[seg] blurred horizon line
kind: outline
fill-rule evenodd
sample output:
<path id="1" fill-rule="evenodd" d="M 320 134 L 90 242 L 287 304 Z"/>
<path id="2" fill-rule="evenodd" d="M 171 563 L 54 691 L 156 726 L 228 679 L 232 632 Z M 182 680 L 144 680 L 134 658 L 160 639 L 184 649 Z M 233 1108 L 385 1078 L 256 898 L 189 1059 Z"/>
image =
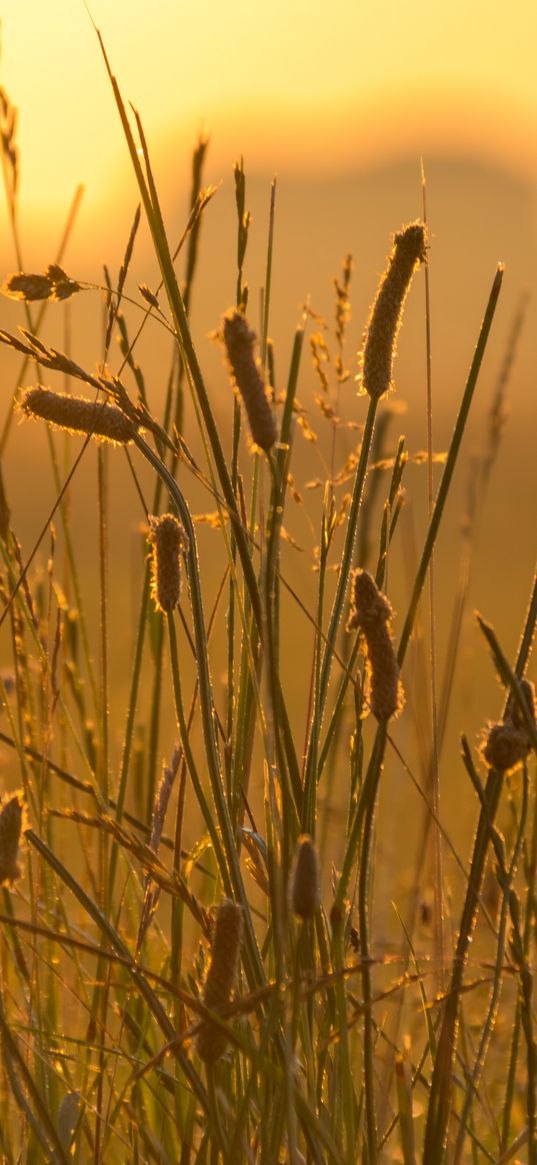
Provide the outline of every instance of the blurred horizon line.
<path id="1" fill-rule="evenodd" d="M 512 100 L 510 109 L 497 94 L 473 93 L 469 90 L 449 95 L 434 92 L 425 109 L 420 93 L 407 89 L 375 95 L 368 107 L 345 103 L 329 109 L 286 102 L 258 103 L 246 111 L 236 103 L 227 102 L 211 119 L 189 116 L 156 126 L 140 111 L 155 171 L 163 187 L 169 185 L 169 171 L 174 167 L 177 182 L 177 160 L 182 154 L 179 186 L 189 186 L 191 152 L 201 135 L 209 138 L 208 168 L 212 170 L 211 181 L 230 172 L 234 163 L 244 158 L 247 177 L 283 175 L 290 180 L 338 180 L 416 159 L 416 165 L 444 159 L 494 167 L 537 188 L 537 154 L 527 146 L 536 129 L 537 113 Z M 24 117 L 19 135 L 21 163 L 20 212 L 29 220 L 65 210 L 78 182 L 84 186 L 86 205 L 97 212 L 113 204 L 134 184 L 127 147 L 93 171 L 80 173 L 77 180 L 60 171 L 54 184 L 40 180 L 39 167 L 24 129 Z M 280 126 L 285 117 L 285 134 Z"/>

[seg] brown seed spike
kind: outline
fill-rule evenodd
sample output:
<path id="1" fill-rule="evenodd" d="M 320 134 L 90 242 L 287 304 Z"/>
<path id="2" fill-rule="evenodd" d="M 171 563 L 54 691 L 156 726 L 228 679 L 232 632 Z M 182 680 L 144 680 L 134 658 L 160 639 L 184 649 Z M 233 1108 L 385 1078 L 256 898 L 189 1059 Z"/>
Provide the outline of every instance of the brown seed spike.
<path id="1" fill-rule="evenodd" d="M 312 918 L 320 903 L 319 872 L 318 856 L 315 844 L 311 837 L 303 834 L 298 840 L 291 879 L 291 902 L 294 913 L 304 919 Z"/>
<path id="2" fill-rule="evenodd" d="M 91 435 L 118 444 L 126 444 L 134 439 L 137 427 L 119 408 L 102 401 L 94 402 L 90 400 L 61 393 L 39 386 L 24 393 L 20 401 L 19 408 L 30 417 L 43 419 L 58 428 L 74 433 Z"/>
<path id="3" fill-rule="evenodd" d="M 211 960 L 204 987 L 203 1000 L 206 1007 L 212 1011 L 219 1012 L 229 1002 L 237 977 L 244 919 L 242 907 L 228 899 L 224 899 L 220 905 L 217 912 L 212 946 Z M 203 1021 L 198 1032 L 196 1045 L 199 1056 L 205 1063 L 213 1063 L 223 1055 L 228 1045 L 228 1039 L 224 1030 L 210 1021 Z"/>
<path id="4" fill-rule="evenodd" d="M 426 257 L 426 228 L 423 222 L 416 221 L 395 234 L 393 247 L 387 269 L 381 280 L 370 314 L 364 337 L 364 345 L 361 357 L 361 383 L 371 398 L 380 398 L 392 385 L 392 366 L 396 350 L 397 336 L 401 323 L 404 303 L 414 271 Z"/>
<path id="5" fill-rule="evenodd" d="M 2 287 L 2 292 L 8 297 L 29 302 L 49 299 L 53 294 L 53 281 L 48 275 L 36 274 L 27 274 L 21 272 L 7 277 Z"/>
<path id="6" fill-rule="evenodd" d="M 80 284 L 76 281 L 70 278 L 64 270 L 57 264 L 50 264 L 47 269 L 46 275 L 53 281 L 53 298 L 58 301 L 61 301 L 68 298 L 75 293 L 81 290 Z"/>
<path id="7" fill-rule="evenodd" d="M 178 604 L 180 592 L 180 554 L 182 543 L 182 527 L 174 515 L 168 513 L 159 517 L 151 517 L 150 522 L 150 532 L 149 537 L 152 544 L 152 592 L 157 608 L 163 612 L 172 612 Z"/>
<path id="8" fill-rule="evenodd" d="M 379 721 L 386 721 L 400 712 L 404 702 L 404 695 L 399 676 L 399 670 L 390 627 L 392 609 L 388 599 L 379 589 L 369 572 L 359 569 L 352 576 L 352 608 L 346 629 L 358 628 L 365 642 L 367 653 L 367 671 L 370 690 L 369 699 L 372 712 Z"/>
<path id="9" fill-rule="evenodd" d="M 484 760 L 489 767 L 499 772 L 506 773 L 516 768 L 528 755 L 530 748 L 528 737 L 522 728 L 517 728 L 511 720 L 507 719 L 503 722 L 499 722 L 491 725 L 481 749 Z"/>
<path id="10" fill-rule="evenodd" d="M 150 289 L 147 284 L 143 283 L 138 285 L 141 294 L 148 304 L 156 309 L 160 308 L 157 296 Z"/>
<path id="11" fill-rule="evenodd" d="M 27 273 L 21 272 L 7 277 L 2 287 L 3 293 L 9 297 L 29 302 L 49 299 L 62 300 L 81 290 L 80 285 L 69 277 L 63 269 L 58 264 L 50 264 L 45 274 Z"/>
<path id="12" fill-rule="evenodd" d="M 359 569 L 352 574 L 352 609 L 348 625 L 348 630 L 357 627 L 364 628 L 368 626 L 390 621 L 393 613 L 388 599 L 379 589 L 374 579 L 367 571 Z"/>
<path id="13" fill-rule="evenodd" d="M 15 796 L 5 802 L 0 811 L 0 886 L 7 882 L 12 883 L 20 876 L 20 869 L 17 862 L 18 851 L 21 831 L 23 811 L 19 796 Z"/>
<path id="14" fill-rule="evenodd" d="M 527 757 L 531 748 L 531 742 L 526 725 L 526 721 L 518 704 L 511 693 L 507 702 L 506 712 L 502 721 L 488 724 L 480 744 L 480 752 L 486 764 L 497 772 L 508 773 L 518 767 Z M 533 726 L 535 726 L 535 696 L 533 683 L 522 678 L 519 683 Z"/>
<path id="15" fill-rule="evenodd" d="M 254 355 L 255 333 L 250 330 L 245 317 L 242 312 L 233 309 L 224 316 L 223 325 L 223 334 L 230 370 L 233 378 L 246 409 L 253 440 L 263 451 L 268 452 L 276 440 L 276 429 L 261 373 L 259 364 Z"/>

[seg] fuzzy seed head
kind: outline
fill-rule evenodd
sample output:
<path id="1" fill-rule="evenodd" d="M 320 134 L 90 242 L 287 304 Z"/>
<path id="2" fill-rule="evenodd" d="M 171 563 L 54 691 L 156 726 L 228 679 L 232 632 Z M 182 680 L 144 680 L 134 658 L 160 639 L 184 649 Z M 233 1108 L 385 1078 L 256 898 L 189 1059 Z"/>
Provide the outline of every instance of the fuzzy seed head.
<path id="1" fill-rule="evenodd" d="M 510 695 L 502 722 L 490 723 L 485 730 L 480 746 L 480 752 L 486 764 L 498 772 L 507 773 L 518 767 L 526 758 L 531 748 L 531 744 L 524 717 L 515 699 Z M 535 726 L 535 696 L 533 683 L 523 678 L 520 682 L 522 694 L 532 721 Z"/>
<path id="2" fill-rule="evenodd" d="M 389 257 L 388 266 L 379 285 L 364 335 L 364 343 L 361 358 L 361 384 L 371 398 L 379 398 L 392 387 L 392 367 L 395 354 L 398 332 L 401 325 L 404 303 L 415 269 L 426 258 L 426 229 L 423 222 L 416 221 L 395 234 L 393 248 Z"/>
<path id="3" fill-rule="evenodd" d="M 52 295 L 53 287 L 52 282 L 46 275 L 36 274 L 17 273 L 7 277 L 2 287 L 3 293 L 11 298 L 29 302 L 49 299 Z"/>
<path id="4" fill-rule="evenodd" d="M 203 1003 L 212 1011 L 218 1012 L 229 1003 L 237 977 L 244 919 L 242 907 L 228 899 L 224 899 L 218 908 L 215 923 L 210 963 L 203 992 Z M 199 1056 L 205 1062 L 213 1063 L 225 1053 L 228 1043 L 226 1033 L 217 1025 L 205 1020 L 199 1029 L 196 1041 L 196 1045 Z"/>
<path id="5" fill-rule="evenodd" d="M 5 802 L 0 811 L 0 885 L 7 883 L 13 883 L 20 875 L 20 869 L 17 862 L 18 852 L 22 825 L 23 807 L 18 795 L 15 795 Z"/>
<path id="6" fill-rule="evenodd" d="M 51 299 L 61 301 L 81 290 L 80 285 L 69 277 L 63 269 L 57 264 L 50 264 L 45 274 L 25 273 L 21 272 L 7 277 L 2 287 L 3 293 L 11 298 L 22 300 L 28 302 Z"/>
<path id="7" fill-rule="evenodd" d="M 81 398 L 58 392 L 39 386 L 24 392 L 19 404 L 19 409 L 29 417 L 43 419 L 55 427 L 75 434 L 88 434 L 115 444 L 126 444 L 133 440 L 136 430 L 135 424 L 117 407 L 102 401 L 93 402 L 85 398 Z"/>
<path id="8" fill-rule="evenodd" d="M 178 603 L 180 592 L 180 555 L 182 544 L 182 526 L 174 515 L 168 513 L 159 517 L 151 517 L 150 522 L 150 532 L 149 536 L 152 546 L 152 594 L 158 610 L 168 613 L 174 610 Z"/>
<path id="9" fill-rule="evenodd" d="M 492 724 L 489 728 L 481 749 L 484 760 L 489 767 L 499 772 L 507 773 L 516 768 L 528 755 L 530 748 L 528 737 L 523 728 L 517 728 L 511 719 L 506 719 L 505 721 Z"/>
<path id="10" fill-rule="evenodd" d="M 399 676 L 399 670 L 390 625 L 393 612 L 388 599 L 379 589 L 373 577 L 366 571 L 359 569 L 352 575 L 352 601 L 351 612 L 347 625 L 348 630 L 359 628 L 366 647 L 368 688 L 367 697 L 372 711 L 378 721 L 386 721 L 400 712 L 404 703 L 404 695 Z"/>
<path id="11" fill-rule="evenodd" d="M 320 904 L 319 869 L 317 850 L 314 842 L 310 836 L 302 835 L 298 841 L 291 878 L 291 902 L 294 913 L 304 919 L 312 918 Z"/>
<path id="12" fill-rule="evenodd" d="M 357 627 L 364 630 L 369 626 L 374 626 L 391 621 L 393 613 L 392 608 L 388 599 L 379 589 L 374 579 L 369 572 L 362 569 L 358 569 L 352 573 L 352 588 L 351 611 L 348 623 L 349 630 Z"/>
<path id="13" fill-rule="evenodd" d="M 255 333 L 250 330 L 246 319 L 242 312 L 232 309 L 223 318 L 223 336 L 230 372 L 246 409 L 253 441 L 267 453 L 276 441 L 276 429 L 259 364 L 255 357 L 254 350 L 256 338 Z"/>

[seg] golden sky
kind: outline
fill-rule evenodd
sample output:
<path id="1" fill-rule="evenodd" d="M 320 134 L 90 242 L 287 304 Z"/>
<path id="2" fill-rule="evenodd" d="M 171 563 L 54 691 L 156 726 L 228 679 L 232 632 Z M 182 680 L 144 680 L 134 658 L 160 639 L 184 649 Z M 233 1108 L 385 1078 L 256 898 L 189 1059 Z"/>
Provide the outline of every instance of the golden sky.
<path id="1" fill-rule="evenodd" d="M 101 31 L 123 95 L 140 110 L 149 140 L 157 151 L 174 151 L 180 171 L 201 126 L 211 131 L 213 156 L 229 165 L 242 151 L 249 166 L 273 170 L 348 171 L 407 153 L 460 153 L 495 161 L 537 179 L 537 83 L 536 79 L 537 5 L 534 0 L 449 0 L 231 0 L 89 0 L 89 10 Z M 18 0 L 3 8 L 1 80 L 19 111 L 23 207 L 64 210 L 78 181 L 84 181 L 90 203 L 105 203 L 128 169 L 126 153 L 94 30 L 83 0 Z"/>

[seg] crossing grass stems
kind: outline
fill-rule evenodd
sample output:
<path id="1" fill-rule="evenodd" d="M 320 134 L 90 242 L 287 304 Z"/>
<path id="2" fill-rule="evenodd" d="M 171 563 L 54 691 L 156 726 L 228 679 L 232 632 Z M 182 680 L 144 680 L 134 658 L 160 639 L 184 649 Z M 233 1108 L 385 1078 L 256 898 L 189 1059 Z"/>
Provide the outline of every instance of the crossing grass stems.
<path id="1" fill-rule="evenodd" d="M 537 1161 L 535 1091 L 537 1079 L 531 970 L 537 861 L 536 802 L 530 778 L 537 741 L 533 686 L 524 678 L 535 621 L 535 583 L 512 668 L 488 623 L 479 621 L 504 691 L 504 713 L 485 729 L 481 752 L 462 747 L 477 828 L 469 860 L 456 854 L 464 890 L 452 898 L 453 951 L 446 951 L 447 992 L 435 999 L 415 917 L 402 924 L 400 943 L 388 951 L 377 942 L 375 903 L 378 804 L 387 770 L 404 748 L 404 665 L 500 293 L 503 268 L 494 277 L 405 614 L 394 614 L 389 595 L 408 455 L 400 439 L 395 457 L 388 448 L 385 394 L 395 386 L 394 360 L 406 297 L 428 255 L 427 227 L 419 220 L 397 231 L 357 355 L 361 396 L 353 391 L 350 327 L 351 257 L 336 285 L 336 332 L 319 318 L 311 353 L 321 389 L 316 422 L 297 396 L 310 306 L 297 323 L 287 384 L 278 384 L 270 337 L 256 347 L 245 278 L 251 220 L 243 162 L 234 166 L 237 219 L 237 303 L 224 305 L 220 338 L 230 378 L 230 462 L 190 330 L 189 311 L 203 216 L 215 190 L 202 188 L 207 139 L 195 146 L 188 222 L 177 251 L 166 233 L 141 119 L 128 111 L 101 46 L 160 271 L 158 287 L 130 287 L 130 266 L 140 215 L 136 214 L 117 284 L 107 277 L 108 322 L 103 355 L 117 327 L 122 357 L 118 371 L 91 373 L 45 342 L 47 314 L 89 287 L 63 271 L 61 247 L 44 274 L 25 272 L 17 224 L 18 160 L 15 113 L 6 92 L 0 94 L 5 185 L 20 272 L 6 276 L 2 291 L 22 304 L 24 332 L 0 337 L 21 359 L 11 407 L 45 425 L 57 497 L 42 529 L 50 534 L 46 573 L 36 570 L 42 534 L 29 554 L 11 525 L 9 500 L 14 484 L 0 475 L 4 668 L 0 673 L 6 784 L 0 809 L 1 951 L 0 1027 L 4 1070 L 0 1087 L 0 1143 L 4 1161 L 253 1162 L 403 1162 L 506 1161 L 524 1147 L 531 1165 Z M 144 460 L 153 481 L 132 494 L 148 535 L 139 575 L 133 659 L 118 764 L 113 758 L 107 662 L 115 650 L 106 587 L 115 552 L 107 544 L 109 458 L 126 456 L 135 479 Z M 301 429 L 313 452 L 315 428 L 329 427 L 332 468 L 317 495 L 313 604 L 290 579 L 292 509 L 306 505 L 292 465 Z M 77 486 L 77 466 L 98 442 L 100 631 L 100 669 L 68 499 Z M 175 346 L 162 414 L 157 416 L 135 357 L 137 338 L 146 327 Z M 86 384 L 87 397 L 39 384 L 26 388 L 32 362 Z M 219 583 L 196 538 L 203 519 L 221 542 Z M 300 618 L 310 630 L 311 670 L 294 657 L 293 620 Z M 274 217 L 273 188 L 263 319 L 268 328 Z M 308 707 L 305 728 L 290 698 L 289 665 Z M 189 482 L 206 491 L 207 514 L 191 515 Z M 346 804 L 338 833 L 324 819 L 336 794 Z M 489 962 L 469 965 L 470 943 L 478 936 Z M 385 1009 L 396 1001 L 406 1025 L 386 1026 Z M 24 441 L 27 428 L 5 426 L 4 442 Z M 171 754 L 164 753 L 165 719 L 176 726 Z M 483 889 L 486 870 L 496 887 L 494 912 Z M 502 833 L 496 821 L 508 802 L 512 828 Z M 378 528 L 372 490 L 385 493 Z M 71 472 L 62 480 L 65 450 L 75 451 Z M 405 900 L 394 866 L 392 898 Z M 347 390 L 347 420 L 337 411 Z M 43 518 L 36 489 L 36 530 Z M 440 820 L 444 849 L 452 843 Z M 224 698 L 214 682 L 224 673 Z M 434 811 L 422 792 L 423 814 Z"/>

